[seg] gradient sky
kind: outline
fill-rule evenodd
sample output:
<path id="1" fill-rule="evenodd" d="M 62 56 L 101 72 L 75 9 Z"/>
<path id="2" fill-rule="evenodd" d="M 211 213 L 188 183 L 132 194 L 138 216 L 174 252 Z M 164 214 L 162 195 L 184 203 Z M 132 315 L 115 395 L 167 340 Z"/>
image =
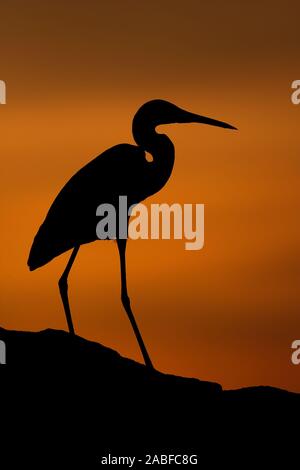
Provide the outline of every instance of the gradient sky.
<path id="1" fill-rule="evenodd" d="M 183 241 L 130 241 L 128 248 L 128 279 L 133 308 L 155 366 L 163 371 L 217 381 L 227 388 L 261 384 L 267 384 L 300 391 L 300 368 L 291 364 L 291 342 L 300 338 L 299 150 L 300 106 L 291 105 L 291 82 L 300 78 L 299 59 L 299 24 L 300 4 L 296 1 L 213 2 L 185 1 L 79 1 L 49 2 L 12 0 L 1 3 L 0 56 L 0 78 L 7 83 L 7 104 L 0 107 L 1 195 L 1 325 L 7 328 L 37 330 L 47 328 L 67 328 L 56 284 L 70 254 L 65 254 L 33 273 L 28 272 L 26 263 L 32 240 L 57 192 L 76 170 L 105 149 L 120 142 L 132 142 L 131 120 L 138 107 L 148 99 L 163 98 L 191 111 L 229 122 L 239 128 L 238 133 L 196 124 L 164 126 L 164 130 L 175 143 L 176 161 L 172 177 L 166 187 L 148 202 L 205 203 L 205 248 L 200 251 L 185 251 Z M 112 241 L 82 246 L 70 278 L 70 297 L 76 331 L 81 335 L 117 349 L 126 356 L 141 360 L 137 345 L 119 298 L 119 271 L 117 249 Z"/>

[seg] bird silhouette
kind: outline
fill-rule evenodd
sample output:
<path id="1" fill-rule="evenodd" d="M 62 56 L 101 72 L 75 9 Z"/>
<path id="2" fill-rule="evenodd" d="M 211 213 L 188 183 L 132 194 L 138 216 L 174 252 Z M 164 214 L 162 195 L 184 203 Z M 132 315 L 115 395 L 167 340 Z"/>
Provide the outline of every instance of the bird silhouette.
<path id="1" fill-rule="evenodd" d="M 167 101 L 156 99 L 143 104 L 134 116 L 132 127 L 133 136 L 137 145 L 119 144 L 105 151 L 95 158 L 73 175 L 56 197 L 35 237 L 29 254 L 28 265 L 31 271 L 41 267 L 57 256 L 71 249 L 72 253 L 65 269 L 58 282 L 61 297 L 70 334 L 75 335 L 68 297 L 68 276 L 81 245 L 97 240 L 96 226 L 100 219 L 96 215 L 96 209 L 100 204 L 109 203 L 115 207 L 118 221 L 118 212 L 119 196 L 127 196 L 128 206 L 138 203 L 157 192 L 166 184 L 172 172 L 175 156 L 173 144 L 167 136 L 156 132 L 156 127 L 163 124 L 180 123 L 203 123 L 229 129 L 237 129 L 226 123 L 188 112 Z M 121 300 L 139 344 L 146 366 L 153 368 L 152 364 L 132 311 L 127 287 L 126 268 L 126 249 L 127 239 L 116 237 L 120 260 L 121 284 Z M 146 151 L 152 155 L 152 162 L 147 159 Z"/>

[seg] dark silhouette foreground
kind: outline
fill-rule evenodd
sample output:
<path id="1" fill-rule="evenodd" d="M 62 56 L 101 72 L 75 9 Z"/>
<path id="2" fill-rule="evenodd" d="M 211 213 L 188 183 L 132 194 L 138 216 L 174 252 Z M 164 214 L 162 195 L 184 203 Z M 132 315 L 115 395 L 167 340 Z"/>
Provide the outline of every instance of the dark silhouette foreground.
<path id="1" fill-rule="evenodd" d="M 242 457 L 253 464 L 252 469 L 262 468 L 262 463 L 268 465 L 274 460 L 284 459 L 285 464 L 298 448 L 298 432 L 292 432 L 299 422 L 300 395 L 271 387 L 254 387 L 224 392 L 220 384 L 164 374 L 151 370 L 143 365 L 122 357 L 113 350 L 62 331 L 48 330 L 35 333 L 11 331 L 0 329 L 0 340 L 5 340 L 7 347 L 7 366 L 0 368 L 3 374 L 14 375 L 13 381 L 7 377 L 1 388 L 9 391 L 7 399 L 2 395 L 3 409 L 8 409 L 10 418 L 7 425 L 2 419 L 2 437 L 8 441 L 1 449 L 8 449 L 11 444 L 14 451 L 9 454 L 9 459 L 29 463 L 41 458 L 56 464 L 58 468 L 70 468 L 71 463 L 81 464 L 80 468 L 96 468 L 102 455 L 143 455 L 147 453 L 197 453 L 201 464 L 224 463 L 244 468 Z"/>
<path id="2" fill-rule="evenodd" d="M 126 196 L 129 207 L 142 201 L 161 190 L 170 178 L 173 168 L 175 156 L 174 146 L 167 136 L 156 132 L 156 127 L 163 124 L 180 123 L 197 123 L 215 126 L 226 129 L 237 129 L 229 124 L 186 111 L 165 100 L 153 100 L 144 104 L 135 114 L 132 125 L 132 132 L 137 145 L 122 144 L 112 147 L 95 158 L 77 172 L 65 185 L 54 200 L 44 221 L 36 234 L 29 254 L 28 265 L 32 271 L 48 263 L 55 257 L 71 249 L 72 253 L 65 269 L 59 281 L 59 288 L 70 334 L 75 334 L 68 297 L 68 277 L 81 245 L 97 240 L 96 226 L 100 219 L 96 214 L 99 204 L 109 204 L 115 207 L 118 221 L 125 218 L 125 225 L 128 226 L 128 214 L 119 213 L 119 196 Z M 121 299 L 137 340 L 146 365 L 153 370 L 152 363 L 132 311 L 127 287 L 126 264 L 126 252 L 127 236 L 123 237 L 119 234 L 119 224 L 113 238 L 116 238 L 119 252 L 121 280 Z M 149 162 L 146 157 L 146 151 L 152 155 L 153 160 Z M 111 238 L 111 233 L 109 237 L 105 235 L 104 239 Z"/>

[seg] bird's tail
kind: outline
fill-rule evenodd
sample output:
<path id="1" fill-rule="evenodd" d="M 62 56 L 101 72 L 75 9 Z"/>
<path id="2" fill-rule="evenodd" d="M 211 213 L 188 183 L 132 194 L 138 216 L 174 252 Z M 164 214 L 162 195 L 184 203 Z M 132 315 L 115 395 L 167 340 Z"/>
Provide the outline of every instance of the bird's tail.
<path id="1" fill-rule="evenodd" d="M 48 262 L 52 259 L 50 255 L 49 250 L 45 245 L 44 238 L 42 235 L 42 226 L 38 232 L 34 239 L 33 243 L 30 250 L 29 257 L 27 262 L 30 272 L 42 266 Z"/>
<path id="2" fill-rule="evenodd" d="M 57 240 L 57 235 L 52 237 L 49 233 L 49 226 L 47 230 L 43 223 L 35 237 L 32 245 L 30 250 L 29 257 L 27 262 L 30 272 L 46 264 L 52 260 L 52 259 L 73 247 L 72 243 L 67 243 L 63 240 Z"/>

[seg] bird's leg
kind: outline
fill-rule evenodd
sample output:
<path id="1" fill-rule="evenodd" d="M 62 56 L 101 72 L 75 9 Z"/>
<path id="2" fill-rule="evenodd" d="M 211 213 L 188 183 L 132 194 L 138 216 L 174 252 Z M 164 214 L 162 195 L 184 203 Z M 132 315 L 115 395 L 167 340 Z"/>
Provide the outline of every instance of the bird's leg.
<path id="1" fill-rule="evenodd" d="M 79 250 L 80 244 L 73 249 L 73 250 L 69 260 L 65 269 L 58 283 L 61 297 L 63 304 L 67 322 L 70 334 L 75 335 L 71 314 L 69 303 L 68 294 L 68 276 L 69 274 L 77 254 Z"/>
<path id="2" fill-rule="evenodd" d="M 144 359 L 146 366 L 150 368 L 150 369 L 154 369 L 153 365 L 151 361 L 136 322 L 130 305 L 130 300 L 128 294 L 127 288 L 126 265 L 126 247 L 127 239 L 118 239 L 117 241 L 119 252 L 120 258 L 121 280 L 121 297 L 122 303 L 127 314 L 136 337 Z"/>

